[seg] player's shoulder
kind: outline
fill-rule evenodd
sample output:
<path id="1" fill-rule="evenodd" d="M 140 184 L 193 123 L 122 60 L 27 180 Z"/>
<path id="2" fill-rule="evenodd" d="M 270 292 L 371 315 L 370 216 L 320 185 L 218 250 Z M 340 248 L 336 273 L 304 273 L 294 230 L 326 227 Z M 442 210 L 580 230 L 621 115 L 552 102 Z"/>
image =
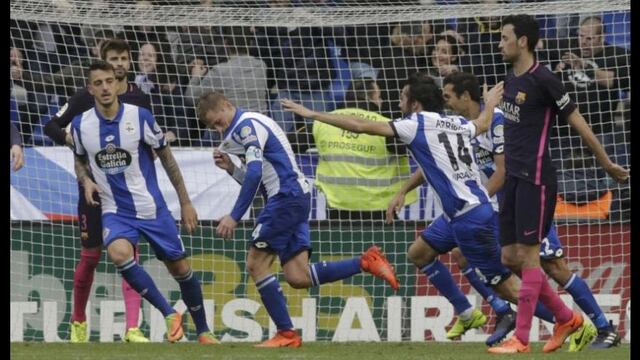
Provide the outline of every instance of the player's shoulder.
<path id="1" fill-rule="evenodd" d="M 534 71 L 529 71 L 530 76 L 535 79 L 539 83 L 546 84 L 550 81 L 555 82 L 559 82 L 558 77 L 546 66 L 541 63 L 536 63 Z"/>

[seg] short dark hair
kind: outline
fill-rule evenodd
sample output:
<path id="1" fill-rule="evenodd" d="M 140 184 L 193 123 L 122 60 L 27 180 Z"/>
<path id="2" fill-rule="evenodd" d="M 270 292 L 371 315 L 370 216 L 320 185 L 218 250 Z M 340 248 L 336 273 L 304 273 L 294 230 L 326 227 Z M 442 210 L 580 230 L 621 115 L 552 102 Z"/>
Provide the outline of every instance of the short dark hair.
<path id="1" fill-rule="evenodd" d="M 432 52 L 438 42 L 443 40 L 450 44 L 452 55 L 456 56 L 455 62 L 458 62 L 458 58 L 460 51 L 460 47 L 458 41 L 455 37 L 451 35 L 446 34 L 448 35 L 439 34 L 434 38 Z"/>
<path id="2" fill-rule="evenodd" d="M 227 97 L 221 92 L 217 91 L 207 91 L 200 96 L 197 102 L 197 111 L 198 119 L 203 120 L 205 116 L 208 111 L 215 111 L 221 106 L 224 101 L 228 101 Z"/>
<path id="3" fill-rule="evenodd" d="M 374 90 L 374 87 L 376 83 L 375 79 L 365 78 L 360 79 L 354 79 L 351 83 L 345 97 L 345 107 L 355 107 L 361 109 L 372 111 L 379 111 L 379 109 L 375 109 L 375 105 L 369 100 L 369 96 L 370 92 Z"/>
<path id="4" fill-rule="evenodd" d="M 442 93 L 442 91 L 433 78 L 425 73 L 417 72 L 410 75 L 403 86 L 409 86 L 408 97 L 409 102 L 413 102 L 416 101 L 420 103 L 425 111 L 436 112 L 442 112 L 444 108 L 444 99 Z"/>
<path id="5" fill-rule="evenodd" d="M 536 44 L 537 44 L 540 36 L 539 33 L 539 25 L 535 18 L 530 15 L 524 14 L 518 15 L 510 15 L 506 17 L 502 20 L 502 25 L 503 27 L 510 23 L 513 27 L 517 39 L 521 38 L 522 36 L 526 36 L 528 41 L 528 49 L 532 52 L 534 52 Z"/>
<path id="6" fill-rule="evenodd" d="M 124 40 L 116 38 L 111 38 L 113 39 L 109 39 L 103 43 L 100 49 L 100 55 L 103 60 L 106 60 L 106 55 L 108 51 L 116 51 L 117 53 L 121 53 L 125 51 L 130 55 L 130 47 L 128 43 Z"/>
<path id="7" fill-rule="evenodd" d="M 88 71 L 89 77 L 91 73 L 92 72 L 98 70 L 115 72 L 115 70 L 113 66 L 109 63 L 103 60 L 96 60 L 90 64 Z"/>
<path id="8" fill-rule="evenodd" d="M 459 98 L 466 91 L 468 92 L 472 100 L 476 102 L 481 102 L 481 94 L 479 82 L 476 76 L 470 73 L 462 72 L 455 72 L 446 76 L 443 80 L 443 87 L 449 84 L 453 84 L 453 91 Z"/>

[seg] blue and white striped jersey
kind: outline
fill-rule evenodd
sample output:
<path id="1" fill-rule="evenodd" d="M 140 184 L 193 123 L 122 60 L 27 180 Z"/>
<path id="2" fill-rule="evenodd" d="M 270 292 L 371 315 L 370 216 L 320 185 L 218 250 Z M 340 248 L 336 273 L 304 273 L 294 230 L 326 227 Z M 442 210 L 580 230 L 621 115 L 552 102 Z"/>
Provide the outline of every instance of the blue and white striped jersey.
<path id="1" fill-rule="evenodd" d="M 293 195 L 308 193 L 311 187 L 296 163 L 295 157 L 290 144 L 284 132 L 271 118 L 256 112 L 246 112 L 237 108 L 234 118 L 224 134 L 224 139 L 219 148 L 221 151 L 237 155 L 246 155 L 247 170 L 238 199 L 231 214 L 232 218 L 239 220 L 248 208 L 259 186 L 263 186 L 268 198 L 281 194 Z"/>
<path id="2" fill-rule="evenodd" d="M 471 143 L 474 148 L 474 154 L 476 162 L 479 168 L 482 184 L 485 184 L 495 171 L 496 167 L 494 160 L 494 155 L 504 153 L 504 117 L 503 113 L 500 109 L 495 108 L 490 129 L 486 132 L 479 135 L 472 139 Z M 499 210 L 498 198 L 501 197 L 502 190 L 497 192 L 490 200 L 495 211 Z"/>
<path id="3" fill-rule="evenodd" d="M 481 183 L 478 167 L 472 154 L 473 150 L 470 141 L 475 135 L 476 129 L 474 124 L 459 116 L 446 116 L 432 112 L 419 112 L 390 123 L 397 137 L 402 141 L 407 144 L 412 156 L 422 170 L 429 184 L 434 190 L 437 201 L 448 218 L 452 219 L 470 210 L 478 204 L 489 203 L 488 195 Z"/>
<path id="4" fill-rule="evenodd" d="M 71 130 L 75 145 L 75 153 L 80 156 L 87 155 L 93 175 L 102 192 L 100 196 L 102 212 L 141 219 L 155 219 L 160 211 L 168 211 L 165 201 L 159 188 L 151 149 L 160 149 L 166 146 L 164 135 L 151 113 L 147 109 L 129 104 L 122 103 L 114 120 L 106 120 L 94 107 L 73 118 Z"/>

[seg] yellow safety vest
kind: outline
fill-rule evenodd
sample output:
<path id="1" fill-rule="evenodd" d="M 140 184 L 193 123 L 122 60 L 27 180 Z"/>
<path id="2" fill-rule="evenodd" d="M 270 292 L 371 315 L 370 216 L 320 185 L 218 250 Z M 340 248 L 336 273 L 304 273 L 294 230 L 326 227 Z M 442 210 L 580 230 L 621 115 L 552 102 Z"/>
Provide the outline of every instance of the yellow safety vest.
<path id="1" fill-rule="evenodd" d="M 402 185 L 410 176 L 409 156 L 392 154 L 386 149 L 385 137 L 350 132 L 330 125 L 315 121 L 313 125 L 313 134 L 319 154 L 319 162 L 317 167 L 315 184 L 324 193 L 331 208 L 346 210 L 385 210 L 389 202 Z M 388 122 L 388 118 L 376 113 L 355 108 L 347 108 L 333 111 L 332 113 L 354 115 L 373 121 Z M 406 205 L 415 202 L 418 197 L 416 189 L 406 195 Z"/>

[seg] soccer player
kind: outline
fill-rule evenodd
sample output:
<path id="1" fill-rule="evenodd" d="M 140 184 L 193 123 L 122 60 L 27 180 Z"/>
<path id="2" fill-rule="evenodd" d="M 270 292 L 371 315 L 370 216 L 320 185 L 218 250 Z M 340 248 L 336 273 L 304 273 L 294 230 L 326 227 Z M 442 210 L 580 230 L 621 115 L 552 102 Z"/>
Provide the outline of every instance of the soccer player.
<path id="1" fill-rule="evenodd" d="M 400 109 L 407 117 L 386 123 L 372 122 L 353 116 L 315 112 L 289 100 L 283 100 L 283 107 L 288 111 L 353 132 L 384 136 L 395 136 L 406 144 L 420 168 L 419 176 L 425 175 L 426 179 L 435 192 L 437 201 L 441 204 L 444 214 L 438 221 L 442 224 L 427 228 L 428 238 L 436 240 L 433 247 L 420 234 L 408 250 L 408 257 L 453 305 L 457 315 L 472 327 L 477 327 L 486 322 L 482 313 L 475 311 L 453 280 L 450 271 L 436 258 L 440 254 L 445 253 L 458 246 L 484 282 L 491 285 L 503 296 L 513 302 L 517 302 L 518 283 L 509 270 L 503 266 L 500 260 L 500 249 L 496 236 L 494 214 L 488 195 L 480 182 L 479 171 L 473 155 L 470 139 L 489 129 L 494 110 L 501 98 L 502 82 L 487 93 L 486 106 L 476 120 L 470 121 L 458 116 L 440 116 L 444 102 L 441 91 L 432 78 L 417 73 L 409 77 L 400 97 Z M 415 181 L 415 173 L 409 181 Z"/>
<path id="2" fill-rule="evenodd" d="M 493 220 L 497 229 L 497 218 L 498 204 L 496 192 L 502 184 L 500 180 L 504 172 L 503 135 L 503 122 L 502 111 L 495 109 L 488 131 L 480 134 L 471 140 L 481 180 L 487 191 L 494 211 Z M 456 114 L 468 119 L 478 118 L 483 108 L 481 101 L 481 91 L 476 77 L 472 73 L 456 72 L 445 77 L 443 81 L 443 96 L 446 106 Z M 451 250 L 452 257 L 460 259 L 459 267 L 469 282 L 491 306 L 497 314 L 495 330 L 487 339 L 485 343 L 490 346 L 502 341 L 515 326 L 515 313 L 507 302 L 500 297 L 479 277 L 474 268 L 468 265 L 457 246 Z M 455 291 L 456 296 L 452 297 L 452 305 L 465 309 L 457 311 L 459 315 L 453 326 L 447 333 L 447 338 L 451 339 L 459 337 L 471 329 L 480 327 L 486 323 L 486 317 L 478 310 L 473 308 L 468 301 L 462 301 L 463 295 Z M 442 216 L 437 219 L 423 232 L 422 237 L 429 247 L 440 253 L 445 253 L 452 243 L 455 247 L 454 235 L 446 219 Z M 405 193 L 425 182 L 421 171 L 417 171 L 398 192 L 390 202 L 387 211 L 387 223 L 392 223 L 394 213 L 404 206 Z M 537 315 L 548 321 L 552 320 L 552 315 L 544 309 L 540 309 Z M 434 276 L 434 285 L 439 288 L 446 286 Z M 498 237 L 496 232 L 496 242 Z"/>
<path id="3" fill-rule="evenodd" d="M 99 262 L 102 250 L 102 225 L 101 220 L 102 212 L 100 206 L 92 207 L 87 205 L 87 201 L 82 183 L 78 180 L 78 220 L 80 226 L 81 240 L 80 260 L 74 272 L 73 305 L 70 340 L 73 344 L 88 342 L 88 332 L 86 318 L 86 305 L 90 295 L 95 269 Z M 116 92 L 120 101 L 146 108 L 151 110 L 151 106 L 148 96 L 144 93 L 134 84 L 127 82 L 127 75 L 131 65 L 129 45 L 123 40 L 117 39 L 112 39 L 104 42 L 100 50 L 102 59 L 108 62 L 115 68 L 116 84 Z M 73 146 L 73 139 L 69 132 L 65 131 L 74 117 L 92 108 L 95 103 L 94 98 L 87 89 L 83 88 L 70 97 L 68 101 L 52 119 L 45 125 L 44 133 L 53 140 L 56 144 Z M 125 305 L 126 329 L 124 342 L 145 342 L 149 341 L 138 327 L 141 297 L 123 278 L 122 283 L 122 289 Z M 138 258 L 137 246 L 134 250 L 136 259 Z"/>
<path id="4" fill-rule="evenodd" d="M 583 326 L 582 330 L 571 335 L 569 350 L 571 352 L 580 350 L 593 339 L 597 332 L 599 336 L 591 347 L 598 348 L 605 348 L 613 346 L 620 342 L 620 337 L 605 316 L 588 286 L 582 278 L 570 270 L 563 256 L 564 252 L 553 221 L 549 232 L 541 242 L 539 251 L 542 269 L 567 291 L 578 305 L 592 320 L 596 327 L 590 324 Z M 501 188 L 504 183 L 505 173 L 503 146 L 504 142 L 503 131 L 503 119 L 501 110 L 495 112 L 501 116 L 494 116 L 491 133 L 493 141 L 484 134 L 477 137 L 474 141 L 475 153 L 487 191 L 491 195 L 496 194 L 502 198 Z M 448 107 L 457 113 L 469 118 L 475 117 L 480 110 L 480 103 L 473 98 L 479 98 L 479 88 L 477 81 L 473 75 L 464 73 L 456 73 L 445 78 L 443 91 Z M 493 304 L 496 300 L 496 295 L 481 283 L 469 277 L 477 277 L 458 250 L 454 249 L 452 255 L 474 288 L 489 302 L 500 318 L 499 309 Z M 498 212 L 496 200 L 493 209 Z M 515 318 L 512 324 L 515 327 Z"/>
<path id="5" fill-rule="evenodd" d="M 372 246 L 361 256 L 334 262 L 323 261 L 309 265 L 311 249 L 309 229 L 310 197 L 311 185 L 299 169 L 290 145 L 284 132 L 272 119 L 259 113 L 244 111 L 236 107 L 221 93 L 207 92 L 198 99 L 198 116 L 207 127 L 219 131 L 225 137 L 219 149 L 214 150 L 214 159 L 217 166 L 227 171 L 241 186 L 240 194 L 230 214 L 221 218 L 216 229 L 217 234 L 227 239 L 231 238 L 237 223 L 248 209 L 257 191 L 261 191 L 266 197 L 266 205 L 257 218 L 247 257 L 247 271 L 255 282 L 265 308 L 278 328 L 277 335 L 256 346 L 261 347 L 300 347 L 302 342 L 300 336 L 295 332 L 279 282 L 270 269 L 275 257 L 279 257 L 285 279 L 293 288 L 302 289 L 347 278 L 364 271 L 387 281 L 394 290 L 399 290 L 399 284 L 392 267 L 378 246 Z M 237 168 L 230 160 L 228 153 L 246 156 L 246 165 Z"/>
<path id="6" fill-rule="evenodd" d="M 205 344 L 217 344 L 216 340 L 207 325 L 201 288 L 198 278 L 191 270 L 184 247 L 174 220 L 159 189 L 152 151 L 154 149 L 177 193 L 181 206 L 182 222 L 190 234 L 197 227 L 197 215 L 187 193 L 181 173 L 161 130 L 148 109 L 120 102 L 117 96 L 118 85 L 113 65 L 103 61 L 98 61 L 89 67 L 88 90 L 95 100 L 95 106 L 73 118 L 71 129 L 74 145 L 76 175 L 83 186 L 87 203 L 92 206 L 100 204 L 102 209 L 103 243 L 110 258 L 119 272 L 135 290 L 163 314 L 167 327 L 167 340 L 174 343 L 183 337 L 182 316 L 174 310 L 160 292 L 149 275 L 134 259 L 134 246 L 138 243 L 141 233 L 148 240 L 158 259 L 164 262 L 169 272 L 179 284 L 182 296 L 195 324 L 199 342 Z M 99 202 L 94 199 L 94 193 L 99 193 Z"/>
<path id="7" fill-rule="evenodd" d="M 539 29 L 537 21 L 529 15 L 516 15 L 503 18 L 500 44 L 503 60 L 513 65 L 506 78 L 504 96 L 500 106 L 504 113 L 506 179 L 503 188 L 503 201 L 500 211 L 500 238 L 503 262 L 522 278 L 515 332 L 512 337 L 500 345 L 487 349 L 492 353 L 506 353 L 529 352 L 529 336 L 533 307 L 539 300 L 554 313 L 556 323 L 552 336 L 543 348 L 543 352 L 551 352 L 561 347 L 567 337 L 581 327 L 584 321 L 582 315 L 567 307 L 548 283 L 540 264 L 540 244 L 550 231 L 555 209 L 557 186 L 556 174 L 548 150 L 549 135 L 555 116 L 559 115 L 577 131 L 603 168 L 618 182 L 624 182 L 628 177 L 629 171 L 612 162 L 568 95 L 559 79 L 549 70 L 536 61 L 534 50 L 539 38 Z"/>

